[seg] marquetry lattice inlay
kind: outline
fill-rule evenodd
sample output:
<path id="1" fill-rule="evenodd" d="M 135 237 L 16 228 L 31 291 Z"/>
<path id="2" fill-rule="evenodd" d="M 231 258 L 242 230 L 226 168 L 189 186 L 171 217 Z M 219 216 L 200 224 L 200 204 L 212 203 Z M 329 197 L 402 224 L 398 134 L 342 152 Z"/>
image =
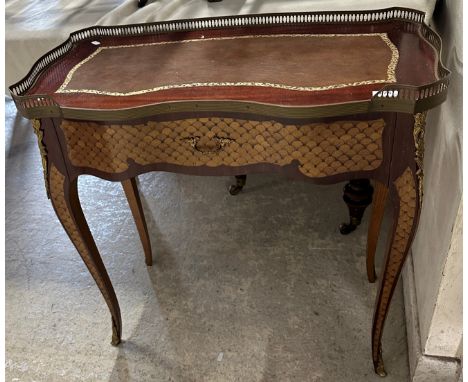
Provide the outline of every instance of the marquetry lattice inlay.
<path id="1" fill-rule="evenodd" d="M 57 215 L 63 226 L 95 281 L 112 313 L 113 317 L 119 317 L 119 312 L 114 309 L 109 291 L 105 284 L 102 274 L 97 268 L 92 258 L 88 248 L 83 239 L 76 223 L 72 216 L 65 197 L 65 178 L 55 166 L 51 164 L 50 175 L 50 196 Z M 115 322 L 113 321 L 114 338 L 116 335 L 115 326 Z"/>
<path id="2" fill-rule="evenodd" d="M 380 343 L 387 310 L 389 305 L 391 296 L 399 275 L 407 253 L 407 249 L 411 235 L 417 210 L 417 193 L 415 180 L 411 169 L 407 168 L 399 178 L 395 180 L 394 184 L 399 198 L 399 209 L 395 232 L 389 255 L 387 266 L 382 283 L 382 288 L 374 323 L 375 333 L 373 340 L 373 357 L 374 361 L 382 362 L 380 352 Z"/>
<path id="3" fill-rule="evenodd" d="M 70 70 L 61 86 L 57 89 L 56 93 L 84 93 L 114 96 L 125 96 L 138 95 L 165 90 L 200 87 L 239 87 L 243 86 L 254 87 L 264 87 L 300 91 L 319 91 L 366 85 L 392 83 L 396 83 L 396 68 L 399 58 L 399 53 L 397 48 L 389 38 L 387 33 L 363 33 L 353 34 L 287 34 L 234 36 L 190 39 L 177 41 L 165 41 L 141 44 L 117 45 L 98 47 L 95 51 L 78 63 Z M 176 45 L 183 49 L 183 45 L 192 44 L 205 44 L 217 41 L 247 40 L 246 45 L 250 41 L 263 40 L 267 43 L 270 40 L 283 38 L 288 39 L 304 39 L 309 40 L 326 39 L 330 40 L 329 44 L 333 47 L 333 39 L 350 39 L 349 44 L 355 43 L 356 39 L 372 39 L 377 38 L 389 52 L 389 56 L 386 71 L 380 74 L 379 78 L 365 79 L 340 83 L 334 83 L 327 85 L 310 85 L 306 86 L 292 85 L 287 83 L 277 82 L 272 77 L 270 81 L 224 81 L 214 80 L 201 82 L 197 81 L 182 83 L 172 83 L 169 75 L 164 77 L 166 82 L 151 86 L 152 79 L 147 78 L 143 89 L 138 89 L 123 91 L 119 91 L 100 88 L 81 88 L 77 83 L 78 88 L 70 86 L 75 74 L 93 64 L 97 56 L 113 50 L 127 51 L 131 49 L 136 51 L 133 55 L 140 58 L 137 48 L 160 47 L 166 45 Z M 219 72 L 214 72 L 213 79 L 219 76 Z M 197 78 L 197 73 L 193 72 L 190 77 Z M 99 86 L 97 82 L 93 82 L 93 86 Z M 281 63 L 277 63 L 277 68 L 281 67 Z M 332 60 L 327 64 L 332 66 Z M 120 75 L 125 76 L 126 71 Z M 165 68 L 159 68 L 161 72 Z M 98 69 L 101 67 L 96 64 Z"/>
<path id="4" fill-rule="evenodd" d="M 129 169 L 129 159 L 140 165 L 163 163 L 187 166 L 203 166 L 214 167 L 222 165 L 239 166 L 265 163 L 283 166 L 289 164 L 295 160 L 299 162 L 299 170 L 308 177 L 322 177 L 354 171 L 375 170 L 383 161 L 382 136 L 385 123 L 383 119 L 368 121 L 344 121 L 329 123 L 315 123 L 300 125 L 287 125 L 273 121 L 258 121 L 227 118 L 197 118 L 163 122 L 149 122 L 136 125 L 101 125 L 96 123 L 66 120 L 62 122 L 61 127 L 66 138 L 69 158 L 72 164 L 78 167 L 86 167 L 110 173 L 118 173 Z"/>

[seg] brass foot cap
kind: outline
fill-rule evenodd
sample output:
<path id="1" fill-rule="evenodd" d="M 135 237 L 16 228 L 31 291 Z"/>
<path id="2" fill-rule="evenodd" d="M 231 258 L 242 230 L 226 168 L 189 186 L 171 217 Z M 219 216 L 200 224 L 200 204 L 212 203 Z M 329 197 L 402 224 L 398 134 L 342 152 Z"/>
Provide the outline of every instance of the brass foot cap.
<path id="1" fill-rule="evenodd" d="M 375 371 L 377 375 L 379 375 L 381 377 L 385 377 L 387 376 L 387 372 L 386 372 L 383 364 L 379 364 L 381 365 L 378 365 Z"/>
<path id="2" fill-rule="evenodd" d="M 111 344 L 112 346 L 116 346 L 120 344 L 121 340 L 120 332 L 117 328 L 115 324 L 114 320 L 112 320 L 112 337 Z"/>
<path id="3" fill-rule="evenodd" d="M 112 338 L 111 345 L 114 346 L 118 346 L 120 344 L 121 340 L 121 339 L 116 336 L 113 335 Z"/>

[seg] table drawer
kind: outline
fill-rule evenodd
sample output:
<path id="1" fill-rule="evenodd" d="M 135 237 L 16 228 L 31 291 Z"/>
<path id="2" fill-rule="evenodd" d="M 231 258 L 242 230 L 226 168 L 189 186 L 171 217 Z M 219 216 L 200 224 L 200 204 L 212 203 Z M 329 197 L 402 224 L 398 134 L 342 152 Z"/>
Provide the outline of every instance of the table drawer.
<path id="1" fill-rule="evenodd" d="M 105 125 L 96 123 L 67 120 L 63 120 L 61 127 L 66 139 L 69 159 L 74 166 L 91 168 L 110 173 L 118 173 L 127 170 L 129 158 L 140 165 L 164 163 L 186 166 L 241 166 L 263 163 L 286 165 L 296 160 L 300 163 L 299 170 L 304 174 L 311 177 L 323 177 L 353 171 L 373 170 L 379 167 L 383 160 L 382 139 L 385 123 L 383 119 L 364 121 L 340 121 L 329 123 L 311 123 L 299 125 L 283 124 L 276 121 L 261 121 L 227 118 L 195 118 L 171 121 L 149 121 L 143 124 L 130 125 L 118 124 Z"/>

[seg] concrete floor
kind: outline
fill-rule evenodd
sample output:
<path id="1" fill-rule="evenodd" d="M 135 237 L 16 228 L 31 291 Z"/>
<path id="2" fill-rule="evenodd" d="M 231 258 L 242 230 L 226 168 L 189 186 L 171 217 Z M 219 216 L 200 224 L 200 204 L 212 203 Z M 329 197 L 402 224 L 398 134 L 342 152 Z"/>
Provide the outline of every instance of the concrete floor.
<path id="1" fill-rule="evenodd" d="M 101 295 L 55 216 L 45 193 L 37 142 L 28 121 L 17 116 L 12 101 L 6 102 L 6 377 L 8 381 L 243 381 L 333 381 L 379 381 L 371 366 L 370 333 L 376 286 L 367 282 L 365 272 L 365 252 L 367 217 L 360 228 L 351 236 L 340 236 L 337 227 L 348 215 L 340 196 L 343 184 L 319 186 L 304 182 L 291 182 L 279 176 L 249 175 L 246 190 L 235 198 L 227 193 L 231 177 L 198 177 L 164 173 L 151 173 L 140 177 L 140 186 L 154 252 L 155 266 L 146 268 L 140 242 L 120 184 L 107 182 L 91 177 L 83 177 L 79 184 L 83 208 L 119 298 L 123 321 L 123 343 L 117 348 L 110 346 L 111 333 L 110 316 Z M 407 349 L 401 286 L 399 286 L 388 318 L 384 340 L 384 357 L 389 374 L 385 382 L 408 381 Z"/>

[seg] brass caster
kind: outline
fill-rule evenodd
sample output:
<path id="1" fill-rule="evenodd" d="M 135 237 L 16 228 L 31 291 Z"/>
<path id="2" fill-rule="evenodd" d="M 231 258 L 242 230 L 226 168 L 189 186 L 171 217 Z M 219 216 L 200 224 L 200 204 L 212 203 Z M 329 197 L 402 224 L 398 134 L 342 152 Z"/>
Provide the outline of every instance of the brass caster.
<path id="1" fill-rule="evenodd" d="M 387 372 L 385 371 L 383 359 L 381 352 L 381 350 L 379 356 L 376 366 L 375 364 L 375 373 L 381 377 L 385 377 L 387 376 Z"/>
<path id="2" fill-rule="evenodd" d="M 120 344 L 121 340 L 121 337 L 114 322 L 114 320 L 112 320 L 112 339 L 111 344 L 112 346 L 116 346 Z"/>
<path id="3" fill-rule="evenodd" d="M 360 219 L 353 217 L 351 217 L 349 223 L 341 223 L 339 227 L 340 232 L 342 235 L 346 235 L 356 230 L 356 228 L 360 225 L 361 221 Z"/>
<path id="4" fill-rule="evenodd" d="M 231 185 L 229 188 L 229 193 L 234 196 L 238 194 L 242 191 L 243 187 L 241 186 L 235 185 Z"/>
<path id="5" fill-rule="evenodd" d="M 230 186 L 229 189 L 229 193 L 234 196 L 240 193 L 242 190 L 246 183 L 246 175 L 238 175 L 234 177 L 237 179 L 236 180 L 236 184 Z"/>
<path id="6" fill-rule="evenodd" d="M 345 223 L 341 223 L 339 227 L 339 230 L 342 235 L 347 235 L 354 231 L 357 227 L 357 225 L 353 224 Z"/>

